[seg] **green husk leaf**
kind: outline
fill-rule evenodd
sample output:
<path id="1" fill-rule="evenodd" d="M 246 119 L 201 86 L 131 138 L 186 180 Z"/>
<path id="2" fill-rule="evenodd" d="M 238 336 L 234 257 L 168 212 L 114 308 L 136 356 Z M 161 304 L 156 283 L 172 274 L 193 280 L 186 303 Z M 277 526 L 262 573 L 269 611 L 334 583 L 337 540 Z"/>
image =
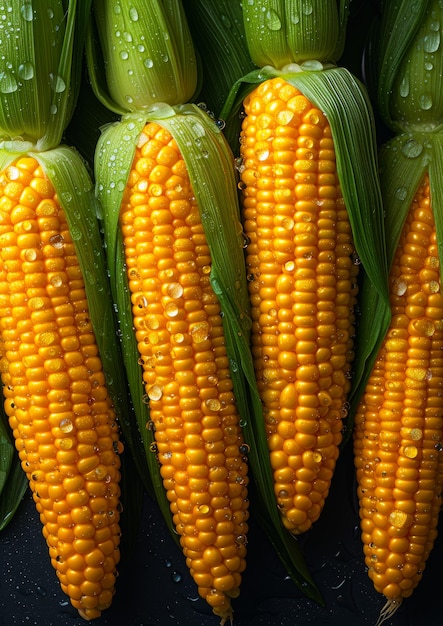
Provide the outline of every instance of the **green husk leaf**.
<path id="1" fill-rule="evenodd" d="M 197 86 L 197 64 L 192 40 L 181 0 L 132 1 L 130 5 L 119 0 L 111 4 L 106 0 L 93 0 L 93 18 L 89 23 L 86 47 L 86 57 L 93 90 L 99 100 L 112 111 L 121 114 L 137 110 L 157 102 L 175 104 L 191 100 Z"/>
<path id="2" fill-rule="evenodd" d="M 56 147 L 60 143 L 63 131 L 70 119 L 78 92 L 77 82 L 80 75 L 85 22 L 90 8 L 90 0 L 82 1 L 78 8 L 76 0 L 49 2 L 45 0 L 37 0 L 32 3 L 15 2 L 9 7 L 1 7 L 0 14 L 4 13 L 5 27 L 0 35 L 2 54 L 0 61 L 0 139 L 6 141 L 21 138 L 32 143 L 38 151 Z"/>
<path id="3" fill-rule="evenodd" d="M 26 475 L 22 469 L 18 454 L 14 453 L 8 473 L 6 481 L 0 494 L 0 532 L 5 528 L 14 516 L 22 500 L 28 486 L 28 481 Z"/>
<path id="4" fill-rule="evenodd" d="M 349 1 L 325 0 L 311 0 L 308 6 L 304 0 L 256 0 L 252 2 L 246 2 L 242 4 L 246 37 L 251 59 L 259 67 L 270 65 L 280 69 L 288 64 L 314 60 L 324 63 L 336 63 L 343 51 L 345 31 L 349 9 Z"/>
<path id="5" fill-rule="evenodd" d="M 202 87 L 198 93 L 198 99 L 206 104 L 209 109 L 218 117 L 228 94 L 234 82 L 253 69 L 254 65 L 250 57 L 246 42 L 241 4 L 241 0 L 219 0 L 215 2 L 209 2 L 205 0 L 182 0 L 193 39 L 200 56 L 202 68 Z"/>
<path id="6" fill-rule="evenodd" d="M 22 499 L 28 483 L 26 476 L 22 469 L 20 460 L 13 441 L 13 436 L 8 421 L 4 406 L 4 399 L 1 400 L 0 407 L 0 531 L 5 528 L 12 518 Z M 0 153 L 0 159 L 9 163 L 9 159 L 1 158 L 5 156 Z"/>
<path id="7" fill-rule="evenodd" d="M 150 421 L 148 405 L 145 400 L 145 393 L 142 381 L 142 368 L 139 362 L 139 354 L 133 326 L 132 308 L 121 231 L 119 227 L 119 217 L 123 194 L 134 156 L 137 143 L 146 122 L 146 116 L 139 113 L 127 114 L 121 121 L 105 126 L 97 144 L 95 164 L 96 194 L 103 211 L 102 220 L 112 295 L 117 311 L 122 352 L 122 359 L 126 372 L 137 424 L 136 428 L 142 438 L 144 454 L 152 487 L 149 492 L 157 502 L 172 536 L 177 540 L 169 505 L 159 471 L 159 464 L 153 449 L 155 443 L 153 433 L 148 427 Z M 163 108 L 154 106 L 155 110 Z"/>
<path id="8" fill-rule="evenodd" d="M 0 410 L 0 502 L 2 497 L 2 492 L 6 483 L 14 454 L 14 446 L 11 440 L 11 433 L 7 425 L 7 418 L 4 411 L 3 401 Z"/>
<path id="9" fill-rule="evenodd" d="M 382 146 L 379 157 L 380 167 L 380 176 L 385 212 L 385 221 L 388 261 L 389 268 L 392 262 L 403 227 L 407 213 L 417 190 L 428 168 L 433 161 L 432 134 L 420 133 L 404 133 L 395 137 Z"/>
<path id="10" fill-rule="evenodd" d="M 443 161 L 443 132 L 431 133 L 431 152 L 429 160 L 428 170 L 430 186 L 431 204 L 435 221 L 437 237 L 440 266 L 440 273 L 443 277 L 443 182 L 441 174 L 441 169 Z"/>
<path id="11" fill-rule="evenodd" d="M 53 151 L 32 154 L 41 164 L 46 174 L 56 190 L 60 203 L 64 210 L 84 278 L 89 311 L 107 383 L 119 420 L 125 443 L 130 447 L 142 478 L 148 475 L 145 465 L 145 458 L 136 427 L 134 410 L 130 403 L 127 383 L 121 363 L 122 359 L 117 326 L 105 260 L 105 254 L 98 223 L 99 207 L 94 192 L 93 184 L 85 163 L 76 150 L 65 145 L 61 145 Z M 150 488 L 148 479 L 146 485 Z"/>
<path id="12" fill-rule="evenodd" d="M 392 85 L 392 92 L 389 96 L 389 108 L 392 119 L 398 129 L 433 130 L 443 126 L 443 91 L 442 86 L 443 56 L 438 51 L 441 45 L 443 10 L 441 3 L 435 0 L 431 0 L 428 5 L 428 9 L 424 14 L 420 26 L 405 52 Z"/>
<path id="13" fill-rule="evenodd" d="M 380 153 L 380 172 L 386 215 L 386 227 L 387 245 L 389 253 L 388 260 L 391 264 L 410 207 L 416 193 L 426 174 L 429 176 L 432 209 L 436 226 L 440 266 L 443 267 L 443 208 L 442 204 L 443 194 L 443 187 L 441 173 L 441 163 L 443 163 L 443 132 L 422 133 L 416 132 L 409 132 L 398 135 L 382 146 Z"/>
<path id="14" fill-rule="evenodd" d="M 397 120 L 391 108 L 391 100 L 395 84 L 398 80 L 400 69 L 423 21 L 426 11 L 433 0 L 420 0 L 411 6 L 410 0 L 383 0 L 380 12 L 380 17 L 371 33 L 366 60 L 366 76 L 369 89 L 376 99 L 379 114 L 384 123 L 392 130 L 404 130 L 397 125 Z M 402 87 L 397 85 L 397 90 L 404 90 L 408 87 L 405 82 Z M 419 81 L 421 89 L 424 81 Z M 424 67 L 419 70 L 424 73 Z"/>

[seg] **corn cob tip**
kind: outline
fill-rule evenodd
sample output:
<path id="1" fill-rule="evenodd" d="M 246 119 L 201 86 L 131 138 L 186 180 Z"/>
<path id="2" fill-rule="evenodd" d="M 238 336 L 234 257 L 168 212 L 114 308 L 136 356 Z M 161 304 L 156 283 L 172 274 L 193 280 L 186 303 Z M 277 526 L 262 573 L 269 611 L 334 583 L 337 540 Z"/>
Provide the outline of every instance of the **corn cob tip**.
<path id="1" fill-rule="evenodd" d="M 79 616 L 83 619 L 87 621 L 91 621 L 93 619 L 97 617 L 99 617 L 99 615 L 90 615 L 90 611 L 88 610 L 78 609 Z"/>

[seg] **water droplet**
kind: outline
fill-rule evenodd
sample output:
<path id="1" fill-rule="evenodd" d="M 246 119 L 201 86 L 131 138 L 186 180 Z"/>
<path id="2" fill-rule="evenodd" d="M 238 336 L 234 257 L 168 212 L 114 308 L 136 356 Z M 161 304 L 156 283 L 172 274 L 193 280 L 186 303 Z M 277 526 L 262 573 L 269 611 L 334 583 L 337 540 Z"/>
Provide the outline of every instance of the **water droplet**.
<path id="1" fill-rule="evenodd" d="M 211 398 L 205 401 L 205 403 L 207 408 L 211 411 L 217 412 L 221 409 L 221 405 L 220 401 L 216 398 Z"/>
<path id="2" fill-rule="evenodd" d="M 183 294 L 183 289 L 182 284 L 174 282 L 176 283 L 171 283 L 167 286 L 166 291 L 168 295 L 172 298 L 180 298 Z"/>
<path id="3" fill-rule="evenodd" d="M 74 426 L 72 422 L 69 418 L 65 418 L 60 421 L 59 426 L 60 430 L 64 433 L 69 433 L 73 431 Z"/>
<path id="4" fill-rule="evenodd" d="M 175 305 L 172 301 L 165 306 L 165 315 L 168 317 L 175 317 L 178 315 L 179 309 L 176 304 Z"/>
<path id="5" fill-rule="evenodd" d="M 64 239 L 62 235 L 61 234 L 57 234 L 52 236 L 49 238 L 49 244 L 55 248 L 60 249 L 63 245 Z"/>
<path id="6" fill-rule="evenodd" d="M 405 98 L 409 95 L 410 87 L 409 81 L 409 77 L 410 76 L 406 75 L 402 78 L 401 84 L 400 82 L 399 90 L 400 96 Z"/>
<path id="7" fill-rule="evenodd" d="M 60 75 L 51 73 L 50 76 L 50 84 L 52 89 L 57 93 L 63 93 L 66 88 L 66 84 L 64 80 Z"/>
<path id="8" fill-rule="evenodd" d="M 411 458 L 412 459 L 416 457 L 418 453 L 418 449 L 414 446 L 406 446 L 404 449 L 404 453 L 407 458 Z"/>
<path id="9" fill-rule="evenodd" d="M 15 92 L 18 88 L 17 82 L 14 76 L 7 72 L 0 72 L 0 91 L 5 94 Z"/>
<path id="10" fill-rule="evenodd" d="M 182 576 L 179 572 L 175 571 L 173 573 L 172 571 L 171 577 L 173 581 L 173 582 L 177 583 L 181 582 L 182 578 Z"/>
<path id="11" fill-rule="evenodd" d="M 389 522 L 396 528 L 403 528 L 407 522 L 408 521 L 408 517 L 406 513 L 402 511 L 398 510 L 393 510 L 389 516 Z"/>
<path id="12" fill-rule="evenodd" d="M 38 256 L 37 250 L 32 248 L 24 251 L 24 254 L 26 261 L 31 262 L 36 261 L 36 260 Z"/>
<path id="13" fill-rule="evenodd" d="M 412 428 L 410 432 L 410 436 L 413 441 L 418 441 L 422 438 L 423 434 L 422 430 L 418 428 Z"/>
<path id="14" fill-rule="evenodd" d="M 404 295 L 407 289 L 407 285 L 405 281 L 401 279 L 397 278 L 393 279 L 392 288 L 393 293 L 399 296 L 400 296 Z"/>
<path id="15" fill-rule="evenodd" d="M 270 155 L 270 151 L 269 148 L 265 147 L 267 148 L 261 148 L 257 150 L 256 151 L 256 156 L 258 160 L 262 162 L 267 160 L 268 159 Z"/>
<path id="16" fill-rule="evenodd" d="M 424 37 L 423 44 L 423 48 L 425 52 L 431 53 L 435 52 L 439 49 L 440 43 L 440 33 L 438 29 L 437 31 L 433 31 L 428 34 Z"/>
<path id="17" fill-rule="evenodd" d="M 19 65 L 18 68 L 17 72 L 19 77 L 24 80 L 29 80 L 33 78 L 34 76 L 34 67 L 32 63 L 30 62 L 26 62 Z"/>
<path id="18" fill-rule="evenodd" d="M 399 200 L 401 201 L 405 200 L 407 194 L 407 190 L 406 187 L 398 187 L 395 193 L 395 197 Z"/>
<path id="19" fill-rule="evenodd" d="M 74 440 L 73 440 L 69 438 L 64 438 L 59 441 L 59 445 L 62 450 L 70 450 L 74 445 Z"/>
<path id="20" fill-rule="evenodd" d="M 149 69 L 153 67 L 153 60 L 150 58 L 146 58 L 144 61 L 144 65 Z"/>
<path id="21" fill-rule="evenodd" d="M 409 158 L 416 158 L 422 153 L 423 149 L 423 145 L 414 139 L 408 139 L 402 147 L 402 151 L 405 156 Z"/>
<path id="22" fill-rule="evenodd" d="M 419 105 L 422 110 L 428 110 L 432 108 L 432 99 L 431 95 L 427 94 L 422 94 L 419 98 Z"/>
<path id="23" fill-rule="evenodd" d="M 160 386 L 158 385 L 154 385 L 148 390 L 148 394 L 149 399 L 153 401 L 157 401 L 161 399 L 162 395 L 162 390 Z"/>
<path id="24" fill-rule="evenodd" d="M 21 6 L 20 11 L 22 16 L 25 21 L 32 21 L 34 17 L 33 6 L 32 8 L 32 3 L 26 2 Z"/>
<path id="25" fill-rule="evenodd" d="M 33 311 L 42 310 L 45 306 L 45 301 L 43 298 L 39 297 L 35 296 L 37 297 L 30 298 L 28 302 L 28 304 L 29 308 Z"/>
<path id="26" fill-rule="evenodd" d="M 279 16 L 274 10 L 270 9 L 266 12 L 265 19 L 265 23 L 269 30 L 274 31 L 280 30 L 282 26 L 282 24 Z"/>
<path id="27" fill-rule="evenodd" d="M 427 337 L 432 337 L 436 330 L 434 322 L 431 319 L 424 318 L 415 320 L 412 322 L 413 329 L 418 333 Z"/>

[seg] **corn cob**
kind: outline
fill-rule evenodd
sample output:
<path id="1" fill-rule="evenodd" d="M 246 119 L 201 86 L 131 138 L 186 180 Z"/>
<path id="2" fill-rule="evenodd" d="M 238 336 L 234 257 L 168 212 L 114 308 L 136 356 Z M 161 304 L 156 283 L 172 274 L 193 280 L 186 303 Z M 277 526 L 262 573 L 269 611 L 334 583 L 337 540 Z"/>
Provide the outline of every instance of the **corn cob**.
<path id="1" fill-rule="evenodd" d="M 252 314 L 252 347 L 255 370 L 262 402 L 277 505 L 286 528 L 296 535 L 307 531 L 321 514 L 331 484 L 348 411 L 354 353 L 354 329 L 360 262 L 382 301 L 381 314 L 372 331 L 376 345 L 387 322 L 387 298 L 384 261 L 382 216 L 370 106 L 359 83 L 344 69 L 330 66 L 341 53 L 343 17 L 338 15 L 336 3 L 314 3 L 312 14 L 306 15 L 299 2 L 274 3 L 268 12 L 264 3 L 243 4 L 247 40 L 254 63 L 263 68 L 255 75 L 249 74 L 245 80 L 259 84 L 244 97 L 239 164 L 244 230 L 247 239 L 246 258 Z M 371 359 L 374 346 L 360 344 L 359 364 Z M 370 177 L 356 182 L 357 160 Z M 357 137 L 368 136 L 369 148 L 354 143 Z M 369 244 L 363 223 L 367 222 L 374 236 Z M 372 266 L 377 247 L 380 251 L 380 266 Z M 358 199 L 354 191 L 362 184 Z M 303 19 L 293 19 L 298 10 Z M 350 148 L 353 156 L 345 163 Z M 267 38 L 257 36 L 265 30 Z M 363 377 L 361 368 L 356 380 Z"/>
<path id="2" fill-rule="evenodd" d="M 83 277 L 64 212 L 53 188 L 35 158 L 22 156 L 0 173 L 1 227 L 0 231 L 1 349 L 1 368 L 6 410 L 19 455 L 39 513 L 52 564 L 58 575 L 62 589 L 85 618 L 95 617 L 111 603 L 115 580 L 115 568 L 119 560 L 119 458 L 120 446 L 115 412 L 106 385 L 102 366 L 90 319 Z"/>
<path id="3" fill-rule="evenodd" d="M 24 57 L 13 36 L 2 39 L 2 58 L 13 78 L 22 77 L 12 90 L 1 89 L 0 212 L 0 366 L 5 408 L 17 450 L 40 518 L 51 561 L 64 592 L 85 620 L 95 618 L 110 605 L 115 591 L 116 568 L 120 557 L 120 455 L 122 448 L 114 399 L 119 393 L 125 406 L 123 387 L 118 379 L 118 346 L 112 306 L 108 289 L 92 183 L 82 160 L 74 150 L 58 143 L 72 109 L 74 61 L 82 47 L 82 33 L 74 27 L 88 14 L 88 2 L 77 11 L 76 3 L 39 2 L 32 4 L 13 3 L 9 10 L 2 8 L 12 29 L 17 23 L 25 42 L 49 37 L 53 45 L 34 54 L 33 67 L 21 65 Z M 53 82 L 41 81 L 41 74 L 47 71 Z M 34 101 L 35 107 L 22 106 Z"/>
<path id="4" fill-rule="evenodd" d="M 403 598 L 410 596 L 422 577 L 426 562 L 436 537 L 443 482 L 442 442 L 443 434 L 443 405 L 441 398 L 443 363 L 443 302 L 441 291 L 440 266 L 434 218 L 430 201 L 429 181 L 427 175 L 416 194 L 406 219 L 391 268 L 391 293 L 392 321 L 369 379 L 364 396 L 355 417 L 354 445 L 360 506 L 362 538 L 368 573 L 376 589 L 387 598 L 386 615 L 398 607 Z"/>
<path id="5" fill-rule="evenodd" d="M 150 122 L 143 128 L 123 197 L 120 218 L 136 337 L 143 370 L 143 377 L 163 480 L 175 524 L 190 571 L 202 597 L 224 618 L 231 617 L 227 596 L 238 596 L 242 571 L 245 567 L 247 523 L 247 465 L 244 461 L 246 449 L 241 431 L 233 390 L 219 301 L 210 283 L 211 256 L 200 215 L 185 163 L 170 133 L 158 123 Z"/>
<path id="6" fill-rule="evenodd" d="M 395 7 L 386 5 L 371 51 L 377 82 L 373 85 L 382 121 L 397 134 L 382 147 L 380 158 L 382 190 L 386 209 L 386 227 L 390 264 L 390 301 L 392 320 L 370 375 L 355 416 L 354 446 L 363 548 L 369 576 L 375 587 L 386 599 L 378 623 L 392 616 L 404 599 L 412 595 L 420 581 L 436 537 L 443 482 L 443 458 L 442 345 L 441 245 L 441 197 L 440 169 L 442 160 L 441 139 L 437 130 L 441 105 L 440 88 L 441 54 L 432 54 L 433 67 L 425 96 L 419 74 L 429 58 L 429 41 L 433 40 L 436 22 L 443 17 L 440 4 L 436 2 L 421 2 L 412 16 L 408 3 L 404 2 Z"/>
<path id="7" fill-rule="evenodd" d="M 348 215 L 340 190 L 330 127 L 323 113 L 282 77 L 263 82 L 244 101 L 245 116 L 241 134 L 241 144 L 244 230 L 249 241 L 246 260 L 251 279 L 249 283 L 253 317 L 252 340 L 256 375 L 263 402 L 278 505 L 284 516 L 284 523 L 294 533 L 304 532 L 318 518 L 328 492 L 341 441 L 342 421 L 346 414 L 353 354 L 354 308 L 356 303 L 358 268 Z"/>
<path id="8" fill-rule="evenodd" d="M 194 55 L 181 2 L 132 3 L 139 17 L 131 33 L 131 42 L 117 40 L 113 47 L 115 20 L 128 18 L 123 3 L 116 15 L 105 2 L 95 2 L 95 22 L 113 91 L 103 91 L 94 72 L 97 64 L 91 61 L 92 83 L 99 98 L 122 117 L 119 122 L 105 129 L 98 143 L 95 164 L 98 197 L 103 210 L 103 223 L 112 285 L 121 323 L 126 367 L 140 426 L 152 433 L 151 466 L 154 477 L 160 472 L 159 503 L 166 495 L 169 511 L 161 504 L 166 518 L 179 538 L 186 562 L 200 593 L 223 623 L 232 618 L 231 598 L 238 596 L 246 553 L 248 509 L 247 490 L 248 478 L 247 451 L 240 423 L 240 414 L 234 394 L 237 385 L 243 385 L 241 373 L 233 379 L 232 323 L 229 316 L 247 296 L 241 233 L 232 155 L 215 122 L 199 107 L 184 102 L 192 97 L 196 84 Z M 249 320 L 242 309 L 243 321 L 235 320 L 240 337 Z M 123 57 L 129 59 L 120 80 L 116 72 Z M 158 24 L 162 24 L 169 36 L 158 39 Z M 89 58 L 100 58 L 90 41 Z M 227 261 L 222 257 L 228 247 L 232 255 Z M 177 67 L 182 67 L 181 75 L 173 74 Z M 188 75 L 182 68 L 194 69 Z"/>

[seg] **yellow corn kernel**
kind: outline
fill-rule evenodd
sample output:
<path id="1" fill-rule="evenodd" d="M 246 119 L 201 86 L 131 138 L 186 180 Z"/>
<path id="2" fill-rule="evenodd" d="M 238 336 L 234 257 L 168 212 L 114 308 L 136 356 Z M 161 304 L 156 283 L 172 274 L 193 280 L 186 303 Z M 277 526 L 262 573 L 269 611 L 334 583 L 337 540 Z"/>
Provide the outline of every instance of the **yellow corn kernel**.
<path id="1" fill-rule="evenodd" d="M 341 195 L 330 128 L 326 117 L 298 90 L 279 77 L 261 83 L 245 100 L 240 146 L 242 199 L 245 234 L 249 243 L 246 250 L 246 259 L 252 310 L 252 349 L 259 392 L 263 402 L 278 506 L 286 527 L 296 534 L 308 530 L 321 512 L 329 487 L 329 481 L 316 481 L 317 473 L 328 458 L 336 459 L 341 438 L 341 423 L 347 412 L 346 398 L 350 388 L 349 376 L 353 354 L 353 330 L 358 266 L 353 261 L 354 249 L 348 215 Z M 294 494 L 306 490 L 305 480 L 312 485 L 311 510 L 307 516 L 307 500 L 288 494 L 287 481 L 280 480 L 281 465 L 288 467 L 289 460 L 284 452 L 293 448 L 291 467 L 297 465 L 296 456 L 311 460 L 291 480 Z M 262 132 L 264 127 L 273 129 L 271 133 Z"/>
<path id="2" fill-rule="evenodd" d="M 244 546 L 247 532 L 247 473 L 245 463 L 238 465 L 245 453 L 243 438 L 235 404 L 224 339 L 220 306 L 209 281 L 211 258 L 197 206 L 183 159 L 170 133 L 155 122 L 145 126 L 134 160 L 120 213 L 134 324 L 143 371 L 143 378 L 163 481 L 184 554 L 200 593 L 220 616 L 226 619 L 231 615 L 230 597 L 238 594 L 239 577 L 245 566 Z M 228 562 L 222 554 L 217 538 L 225 537 L 223 547 L 232 547 Z M 243 515 L 236 517 L 236 498 L 240 499 Z M 219 520 L 229 521 L 229 534 L 221 527 Z"/>
<path id="3" fill-rule="evenodd" d="M 354 447 L 365 561 L 375 588 L 387 598 L 387 607 L 395 607 L 411 594 L 421 579 L 428 555 L 435 539 L 443 480 L 441 457 L 443 446 L 443 406 L 440 399 L 439 381 L 443 362 L 441 325 L 435 324 L 434 319 L 442 319 L 443 309 L 435 224 L 430 199 L 429 181 L 426 175 L 409 210 L 393 262 L 390 277 L 390 292 L 392 320 L 372 371 L 355 417 Z M 391 363 L 398 363 L 400 367 L 392 368 Z M 426 314 L 432 306 L 432 315 Z"/>
<path id="4" fill-rule="evenodd" d="M 120 473 L 119 438 L 114 408 L 106 388 L 88 310 L 83 280 L 65 215 L 53 187 L 35 158 L 21 157 L 0 173 L 0 239 L 7 246 L 0 249 L 0 318 L 8 321 L 7 327 L 2 323 L 0 348 L 1 372 L 6 410 L 23 467 L 26 473 L 41 520 L 52 563 L 59 575 L 62 587 L 83 616 L 90 620 L 109 606 L 114 590 L 116 567 L 119 561 L 120 507 L 118 502 Z M 85 567 L 89 560 L 94 564 L 104 562 L 107 556 L 102 548 L 99 533 L 104 526 L 112 539 L 112 560 L 107 574 L 100 566 L 93 569 Z M 101 524 L 94 523 L 93 513 L 100 501 Z M 98 498 L 95 485 L 102 486 L 103 497 Z M 89 345 L 89 352 L 81 348 Z"/>

